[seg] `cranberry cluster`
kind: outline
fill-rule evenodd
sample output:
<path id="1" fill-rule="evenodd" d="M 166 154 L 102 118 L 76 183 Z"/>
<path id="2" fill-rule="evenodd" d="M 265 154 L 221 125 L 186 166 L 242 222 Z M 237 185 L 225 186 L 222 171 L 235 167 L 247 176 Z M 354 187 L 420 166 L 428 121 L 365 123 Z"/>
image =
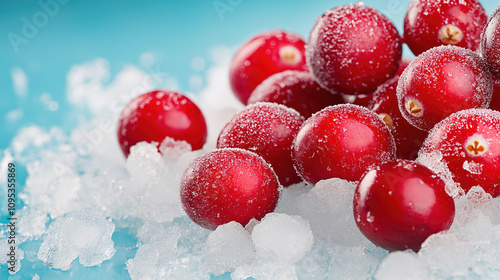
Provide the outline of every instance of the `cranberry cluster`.
<path id="1" fill-rule="evenodd" d="M 327 11 L 317 19 L 306 44 L 298 35 L 283 31 L 272 31 L 257 35 L 238 50 L 230 65 L 230 83 L 234 94 L 247 107 L 232 118 L 220 132 L 216 149 L 194 160 L 183 175 L 180 190 L 182 204 L 189 217 L 200 226 L 211 229 L 233 220 L 244 225 L 254 218 L 259 219 L 275 209 L 282 188 L 304 181 L 312 186 L 321 180 L 335 177 L 359 183 L 354 196 L 354 218 L 362 233 L 375 244 L 389 250 L 419 249 L 423 241 L 432 234 L 450 228 L 455 214 L 454 199 L 446 192 L 444 181 L 430 169 L 414 161 L 419 156 L 438 154 L 449 170 L 456 185 L 466 191 L 477 184 L 493 196 L 500 196 L 500 111 L 500 65 L 500 6 L 489 18 L 478 0 L 413 0 L 410 4 L 404 22 L 404 36 L 400 35 L 391 21 L 378 11 L 361 3 L 339 6 Z M 140 141 L 160 141 L 167 136 L 190 143 L 195 150 L 201 148 L 206 138 L 206 126 L 203 116 L 195 104 L 180 94 L 168 91 L 156 91 L 139 96 L 127 106 L 120 117 L 118 139 L 126 156 L 131 146 Z M 406 43 L 416 56 L 413 60 L 402 58 L 402 45 Z"/>

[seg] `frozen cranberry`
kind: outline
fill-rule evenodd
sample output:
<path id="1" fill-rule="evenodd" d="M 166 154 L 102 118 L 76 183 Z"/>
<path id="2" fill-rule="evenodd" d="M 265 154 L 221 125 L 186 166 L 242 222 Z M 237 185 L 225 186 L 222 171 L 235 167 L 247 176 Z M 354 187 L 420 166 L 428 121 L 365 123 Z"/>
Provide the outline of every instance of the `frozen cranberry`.
<path id="1" fill-rule="evenodd" d="M 395 27 L 389 19 L 371 7 L 366 7 L 361 3 L 340 6 L 328 11 L 318 19 L 310 34 L 306 52 L 306 59 L 310 69 L 319 84 L 333 92 L 353 95 L 358 94 L 369 94 L 376 90 L 376 87 L 395 75 L 402 55 L 402 40 Z"/>
<path id="2" fill-rule="evenodd" d="M 260 102 L 271 102 L 278 103 L 297 110 L 300 114 L 306 118 L 326 107 L 330 105 L 334 105 L 343 103 L 343 97 L 339 94 L 334 94 L 323 88 L 317 83 L 309 72 L 305 71 L 298 71 L 289 70 L 272 75 L 259 85 L 253 92 L 248 101 L 249 104 Z"/>
<path id="3" fill-rule="evenodd" d="M 489 20 L 481 36 L 480 52 L 482 53 L 483 57 L 485 57 L 489 65 L 491 70 L 497 78 L 500 78 L 500 5 L 492 15 Z"/>
<path id="4" fill-rule="evenodd" d="M 275 210 L 280 194 L 280 187 L 277 177 L 271 168 L 261 157 L 254 153 L 241 149 L 228 148 L 215 150 L 198 157 L 188 166 L 181 179 L 180 193 L 182 205 L 188 216 L 196 223 L 205 228 L 213 230 L 218 226 L 233 221 L 245 225 L 253 218 L 260 220 L 266 214 Z"/>
<path id="5" fill-rule="evenodd" d="M 418 252 L 422 243 L 432 234 L 449 229 L 454 219 L 455 213 L 454 200 L 445 192 L 445 184 L 439 177 L 426 167 L 411 161 L 400 160 L 386 163 L 366 173 L 358 185 L 355 192 L 353 208 L 356 223 L 363 234 L 376 245 L 391 251 L 410 249 Z"/>
<path id="6" fill-rule="evenodd" d="M 441 46 L 432 49 L 418 56 L 405 70 L 399 80 L 397 91 L 399 107 L 403 116 L 413 125 L 422 130 L 429 130 L 437 123 L 454 112 L 471 108 L 487 108 L 489 104 L 493 90 L 492 76 L 488 70 L 484 59 L 474 52 L 463 48 L 452 46 Z"/>
<path id="7" fill-rule="evenodd" d="M 264 80 L 273 74 L 287 70 L 299 70 L 308 71 L 304 56 L 305 42 L 297 35 L 292 33 L 281 31 L 272 31 L 260 34 L 256 36 L 240 48 L 232 59 L 229 72 L 231 88 L 236 96 L 242 103 L 246 105 L 249 97 L 254 89 Z"/>
<path id="8" fill-rule="evenodd" d="M 416 159 L 419 150 L 427 135 L 427 132 L 420 130 L 408 123 L 408 121 L 402 116 L 398 106 L 398 101 L 396 93 L 396 90 L 399 78 L 396 76 L 379 87 L 373 95 L 373 98 L 367 108 L 373 110 L 386 123 L 395 139 L 396 147 L 396 154 L 398 158 L 405 159 Z"/>
<path id="9" fill-rule="evenodd" d="M 394 140 L 387 127 L 374 112 L 360 106 L 349 104 L 342 104 L 325 108 L 305 121 L 295 139 L 292 148 L 292 157 L 297 170 L 304 180 L 313 185 L 321 180 L 335 177 L 353 181 L 358 181 L 367 168 L 395 158 L 395 147 Z"/>
<path id="10" fill-rule="evenodd" d="M 198 106 L 189 99 L 181 94 L 171 91 L 160 90 L 150 92 L 139 96 L 132 100 L 124 109 L 120 114 L 117 133 L 120 146 L 125 156 L 129 155 L 132 146 L 141 141 L 161 143 L 167 136 L 177 140 L 183 140 L 188 142 L 191 146 L 193 150 L 201 149 L 206 141 L 207 133 L 207 128 L 204 116 Z"/>
<path id="11" fill-rule="evenodd" d="M 409 5 L 404 21 L 404 41 L 416 56 L 433 47 L 444 45 L 453 45 L 463 47 L 474 51 L 478 49 L 480 42 L 480 35 L 487 21 L 487 14 L 481 4 L 476 0 L 413 0 Z"/>
<path id="12" fill-rule="evenodd" d="M 469 109 L 453 114 L 439 123 L 431 130 L 420 151 L 418 156 L 423 156 L 430 153 L 440 152 L 442 155 L 442 160 L 447 166 L 452 175 L 454 181 L 467 192 L 471 187 L 479 185 L 487 192 L 495 196 L 500 196 L 500 112 L 487 109 Z"/>
<path id="13" fill-rule="evenodd" d="M 404 57 L 403 57 L 399 65 L 396 76 L 401 76 L 403 72 L 406 68 L 411 62 L 413 59 L 408 58 Z"/>
<path id="14" fill-rule="evenodd" d="M 291 145 L 304 119 L 298 112 L 283 105 L 272 103 L 262 102 L 247 106 L 245 109 L 233 117 L 225 126 L 218 137 L 217 148 L 242 148 L 256 153 L 263 157 L 272 167 L 276 173 L 281 184 L 285 187 L 302 181 L 294 169 L 291 154 Z"/>

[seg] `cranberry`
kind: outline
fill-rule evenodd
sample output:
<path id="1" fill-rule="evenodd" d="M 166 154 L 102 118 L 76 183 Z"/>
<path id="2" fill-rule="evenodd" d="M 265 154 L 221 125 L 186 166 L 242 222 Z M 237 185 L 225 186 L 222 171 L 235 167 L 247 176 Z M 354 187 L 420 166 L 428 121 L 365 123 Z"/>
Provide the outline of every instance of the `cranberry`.
<path id="1" fill-rule="evenodd" d="M 205 228 L 213 230 L 218 226 L 233 221 L 245 225 L 253 218 L 259 220 L 268 213 L 274 211 L 280 196 L 280 188 L 278 180 L 275 174 L 268 164 L 259 156 L 254 153 L 240 149 L 229 148 L 225 149 L 214 150 L 197 158 L 188 166 L 181 179 L 180 193 L 182 205 L 188 216 L 196 223 Z"/>
<path id="2" fill-rule="evenodd" d="M 453 45 L 466 48 L 474 51 L 478 49 L 480 41 L 480 35 L 487 21 L 487 13 L 477 0 L 413 0 L 409 5 L 404 21 L 404 41 L 416 56 L 434 47 L 442 45 Z"/>
<path id="3" fill-rule="evenodd" d="M 481 36 L 480 52 L 482 53 L 483 57 L 485 57 L 490 67 L 491 71 L 495 74 L 497 78 L 500 78 L 500 5 L 492 15 L 488 21 L 486 26 Z"/>
<path id="4" fill-rule="evenodd" d="M 420 151 L 419 156 L 431 153 L 440 152 L 442 155 L 442 160 L 447 166 L 452 175 L 454 181 L 467 192 L 471 187 L 479 185 L 487 192 L 495 197 L 500 195 L 500 112 L 487 109 L 469 109 L 453 114 L 439 123 L 431 130 Z"/>
<path id="5" fill-rule="evenodd" d="M 249 104 L 260 102 L 275 102 L 297 110 L 300 114 L 306 118 L 326 107 L 330 105 L 334 105 L 343 103 L 343 97 L 339 94 L 334 94 L 323 88 L 315 81 L 310 72 L 302 71 L 287 70 L 283 72 L 272 75 L 259 85 L 253 92 L 248 101 Z"/>
<path id="6" fill-rule="evenodd" d="M 207 133 L 207 127 L 204 116 L 198 106 L 189 99 L 181 94 L 173 91 L 160 90 L 143 94 L 133 99 L 124 109 L 120 114 L 117 133 L 120 146 L 125 156 L 129 155 L 132 146 L 141 141 L 161 143 L 167 136 L 177 140 L 183 140 L 188 142 L 191 146 L 193 150 L 201 149 L 206 141 Z"/>
<path id="7" fill-rule="evenodd" d="M 306 52 L 306 59 L 310 69 L 319 84 L 333 92 L 353 95 L 358 94 L 369 94 L 376 90 L 376 87 L 395 75 L 402 55 L 402 40 L 397 30 L 390 20 L 373 8 L 365 6 L 361 3 L 340 6 L 328 11 L 318 19 L 310 34 Z"/>
<path id="8" fill-rule="evenodd" d="M 395 158 L 395 147 L 394 140 L 387 127 L 374 112 L 360 106 L 349 104 L 343 104 L 328 107 L 317 113 L 304 122 L 294 141 L 292 149 L 292 157 L 297 170 L 304 180 L 313 185 L 321 180 L 335 177 L 353 181 L 358 181 L 367 168 Z"/>
<path id="9" fill-rule="evenodd" d="M 246 105 L 249 97 L 254 89 L 264 80 L 273 74 L 287 70 L 301 70 L 308 71 L 304 56 L 305 46 L 305 42 L 297 35 L 292 33 L 281 31 L 272 31 L 260 34 L 256 36 L 239 49 L 231 61 L 229 74 L 231 87 L 235 95 L 242 103 Z"/>
<path id="10" fill-rule="evenodd" d="M 367 107 L 377 113 L 382 120 L 386 123 L 395 139 L 396 147 L 396 157 L 404 159 L 416 159 L 419 150 L 427 135 L 427 132 L 420 130 L 408 123 L 408 121 L 402 116 L 398 106 L 398 102 L 396 92 L 399 77 L 396 76 L 379 87 L 373 95 L 373 99 Z"/>
<path id="11" fill-rule="evenodd" d="M 489 72 L 483 59 L 476 53 L 463 48 L 452 46 L 440 46 L 427 51 L 417 57 L 405 70 L 400 78 L 397 91 L 399 107 L 403 116 L 413 125 L 422 130 L 429 130 L 437 123 L 454 112 L 471 108 L 487 108 L 489 104 L 493 90 L 492 76 Z"/>
<path id="12" fill-rule="evenodd" d="M 217 148 L 242 148 L 256 153 L 263 157 L 272 167 L 276 173 L 281 184 L 285 187 L 302 181 L 294 169 L 291 154 L 291 145 L 303 122 L 304 118 L 296 111 L 280 104 L 263 102 L 250 105 L 231 119 L 222 130 L 218 138 L 217 144 Z"/>
<path id="13" fill-rule="evenodd" d="M 445 192 L 445 184 L 439 177 L 426 167 L 411 161 L 399 160 L 383 164 L 365 174 L 357 186 L 354 197 L 353 210 L 356 223 L 363 234 L 376 245 L 391 251 L 410 249 L 418 251 L 421 245 L 430 235 L 450 228 L 455 215 L 455 207 L 454 200 Z"/>
<path id="14" fill-rule="evenodd" d="M 403 57 L 399 65 L 396 76 L 401 76 L 403 72 L 412 61 L 414 59 Z"/>

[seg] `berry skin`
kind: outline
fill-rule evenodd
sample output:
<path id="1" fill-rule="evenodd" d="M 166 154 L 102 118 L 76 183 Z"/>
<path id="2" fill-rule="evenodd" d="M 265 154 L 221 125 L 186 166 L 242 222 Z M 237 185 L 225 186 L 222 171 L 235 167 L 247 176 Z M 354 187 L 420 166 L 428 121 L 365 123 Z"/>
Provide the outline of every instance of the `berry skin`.
<path id="1" fill-rule="evenodd" d="M 161 143 L 167 136 L 177 140 L 183 140 L 188 142 L 191 146 L 193 150 L 201 149 L 206 142 L 207 132 L 207 125 L 203 114 L 196 104 L 186 97 L 179 93 L 173 91 L 159 90 L 143 94 L 133 99 L 122 111 L 119 120 L 117 133 L 120 146 L 125 156 L 128 157 L 131 147 L 137 143 L 144 141 Z"/>
<path id="2" fill-rule="evenodd" d="M 217 148 L 240 148 L 254 152 L 263 157 L 271 166 L 277 175 L 281 184 L 286 187 L 292 184 L 298 183 L 302 181 L 294 169 L 291 154 L 291 145 L 303 122 L 304 118 L 296 111 L 283 105 L 272 103 L 262 102 L 246 106 L 244 110 L 235 115 L 225 126 L 219 135 L 217 143 Z"/>
<path id="3" fill-rule="evenodd" d="M 483 58 L 476 53 L 463 48 L 452 46 L 440 46 L 427 51 L 417 57 L 404 71 L 398 82 L 397 92 L 399 107 L 402 114 L 409 123 L 422 130 L 428 131 L 437 123 L 451 114 L 464 109 L 475 108 L 488 108 L 493 90 L 493 82 L 492 77 Z"/>
<path id="4" fill-rule="evenodd" d="M 300 36 L 292 33 L 277 30 L 259 34 L 241 47 L 232 59 L 229 72 L 230 84 L 234 94 L 245 106 L 252 92 L 260 83 L 273 74 L 287 70 L 297 70 L 308 71 L 305 59 L 305 43 Z"/>
<path id="5" fill-rule="evenodd" d="M 268 213 L 274 211 L 280 196 L 280 186 L 276 175 L 267 163 L 257 154 L 241 149 L 228 148 L 215 150 L 198 157 L 188 166 L 181 179 L 180 193 L 182 206 L 191 220 L 203 227 L 214 231 L 218 226 L 232 221 L 236 221 L 244 226 L 253 218 L 259 220 Z"/>
<path id="6" fill-rule="evenodd" d="M 303 117 L 308 118 L 313 114 L 328 106 L 344 103 L 342 96 L 339 94 L 333 94 L 320 86 L 314 79 L 310 72 L 302 71 L 287 70 L 283 72 L 272 75 L 259 85 L 253 92 L 248 101 L 248 105 L 258 102 L 272 102 L 282 104 L 298 111 Z"/>
<path id="7" fill-rule="evenodd" d="M 486 59 L 489 65 L 492 72 L 496 77 L 500 79 L 500 5 L 492 15 L 489 19 L 487 24 L 481 36 L 480 52 Z"/>
<path id="8" fill-rule="evenodd" d="M 494 197 L 500 196 L 500 112 L 487 109 L 469 109 L 453 114 L 436 125 L 430 132 L 419 153 L 419 157 L 423 156 L 430 153 L 440 152 L 442 156 L 442 160 L 448 167 L 454 181 L 467 192 L 471 188 L 478 185 Z"/>
<path id="9" fill-rule="evenodd" d="M 481 5 L 478 0 L 413 0 L 409 5 L 404 21 L 404 41 L 416 56 L 434 47 L 444 45 L 454 45 L 475 51 L 479 48 L 481 32 L 487 21 L 487 13 Z"/>
<path id="10" fill-rule="evenodd" d="M 306 50 L 306 59 L 311 72 L 320 85 L 332 92 L 352 95 L 361 94 L 370 94 L 375 91 L 378 86 L 396 74 L 402 54 L 402 40 L 397 30 L 390 20 L 374 9 L 360 3 L 343 6 L 338 6 L 331 10 L 326 11 L 324 15 L 318 18 L 315 25 L 310 34 Z"/>
<path id="11" fill-rule="evenodd" d="M 360 106 L 349 104 L 343 104 L 328 107 L 315 114 L 304 122 L 294 141 L 292 148 L 292 156 L 295 168 L 306 182 L 315 184 L 322 179 L 339 178 L 351 181 L 358 181 L 367 168 L 372 167 L 395 158 L 395 147 L 394 140 L 387 127 L 374 112 Z"/>
<path id="12" fill-rule="evenodd" d="M 427 132 L 420 130 L 408 123 L 408 121 L 402 116 L 398 106 L 398 102 L 396 92 L 399 77 L 396 76 L 379 87 L 373 95 L 373 98 L 367 108 L 377 113 L 382 120 L 386 123 L 395 139 L 396 147 L 396 156 L 399 158 L 412 160 L 416 159 L 419 150 L 423 142 L 427 136 Z"/>
<path id="13" fill-rule="evenodd" d="M 359 183 L 355 191 L 353 206 L 353 210 L 356 223 L 362 233 L 376 245 L 390 251 L 410 249 L 418 252 L 421 245 L 430 235 L 450 228 L 455 216 L 455 207 L 454 200 L 445 192 L 445 184 L 439 177 L 426 167 L 411 161 L 403 160 L 398 160 L 383 164 L 365 174 Z"/>

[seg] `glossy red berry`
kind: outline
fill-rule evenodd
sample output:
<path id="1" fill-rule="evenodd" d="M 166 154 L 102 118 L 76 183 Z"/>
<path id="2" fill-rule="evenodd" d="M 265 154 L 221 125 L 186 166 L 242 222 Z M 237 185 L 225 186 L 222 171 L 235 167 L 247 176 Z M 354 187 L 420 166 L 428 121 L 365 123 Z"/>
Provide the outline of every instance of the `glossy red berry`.
<path id="1" fill-rule="evenodd" d="M 444 45 L 454 45 L 476 51 L 479 47 L 481 33 L 487 21 L 487 13 L 481 5 L 478 0 L 413 0 L 409 5 L 404 21 L 404 41 L 416 56 L 434 47 Z"/>
<path id="2" fill-rule="evenodd" d="M 442 156 L 442 160 L 447 166 L 452 175 L 453 180 L 462 188 L 467 191 L 474 186 L 480 186 L 494 197 L 500 196 L 500 112 L 487 109 L 469 109 L 453 114 L 436 125 L 430 132 L 419 153 L 419 157 L 427 154 L 439 152 Z"/>
<path id="3" fill-rule="evenodd" d="M 297 70 L 308 71 L 304 56 L 305 47 L 305 43 L 300 36 L 292 33 L 281 31 L 272 31 L 257 35 L 239 49 L 231 61 L 229 73 L 230 84 L 234 94 L 242 103 L 246 105 L 249 97 L 254 89 L 264 80 L 273 74 L 287 70 Z"/>
<path id="4" fill-rule="evenodd" d="M 132 146 L 141 141 L 161 143 L 165 137 L 170 137 L 176 140 L 183 140 L 188 142 L 191 146 L 193 150 L 201 149 L 206 141 L 207 133 L 207 125 L 203 114 L 196 104 L 182 94 L 172 91 L 159 90 L 146 93 L 135 98 L 127 105 L 121 113 L 119 120 L 117 133 L 120 146 L 125 156 L 129 155 Z"/>
<path id="5" fill-rule="evenodd" d="M 421 130 L 408 123 L 408 121 L 402 116 L 398 106 L 398 101 L 396 93 L 396 90 L 399 78 L 396 76 L 379 87 L 373 95 L 373 98 L 367 108 L 373 110 L 384 122 L 389 128 L 395 140 L 396 146 L 396 154 L 398 158 L 414 160 L 417 156 L 420 148 L 427 135 L 427 132 Z"/>
<path id="6" fill-rule="evenodd" d="M 454 200 L 445 192 L 445 184 L 439 177 L 426 167 L 411 161 L 399 160 L 386 163 L 366 173 L 357 186 L 354 197 L 353 210 L 356 223 L 362 233 L 376 245 L 390 251 L 411 249 L 417 252 L 420 248 L 422 243 L 432 234 L 449 229 L 454 219 L 455 211 Z"/>
<path id="7" fill-rule="evenodd" d="M 331 178 L 340 178 L 352 181 L 358 181 L 367 168 L 372 167 L 395 158 L 395 147 L 394 140 L 387 127 L 374 112 L 360 106 L 349 104 L 343 104 L 328 107 L 315 114 L 304 122 L 294 141 L 292 149 L 292 156 L 296 169 L 306 182 L 314 184 L 321 180 Z"/>
<path id="8" fill-rule="evenodd" d="M 397 93 L 400 111 L 409 123 L 422 130 L 429 130 L 437 123 L 454 112 L 471 108 L 487 108 L 489 104 L 493 90 L 493 82 L 492 77 L 483 58 L 476 53 L 463 48 L 452 46 L 440 46 L 427 51 L 417 57 L 405 70 L 399 80 Z"/>
<path id="9" fill-rule="evenodd" d="M 339 6 L 331 10 L 326 11 L 317 21 L 310 34 L 306 51 L 306 57 L 310 70 L 319 84 L 333 92 L 353 95 L 358 94 L 369 94 L 376 90 L 376 87 L 395 75 L 402 55 L 402 40 L 397 30 L 390 20 L 374 9 L 360 3 L 343 6 Z"/>
<path id="10" fill-rule="evenodd" d="M 296 111 L 283 105 L 265 102 L 261 102 L 247 106 L 244 110 L 235 115 L 225 126 L 220 133 L 217 142 L 217 148 L 240 148 L 254 152 L 263 157 L 271 166 L 277 175 L 280 182 L 285 187 L 302 181 L 294 169 L 291 154 L 291 145 L 303 122 L 304 118 Z"/>
<path id="11" fill-rule="evenodd" d="M 257 87 L 253 92 L 248 101 L 249 104 L 260 102 L 272 102 L 282 104 L 298 111 L 303 117 L 308 118 L 313 114 L 328 106 L 344 103 L 342 96 L 339 94 L 334 94 L 323 88 L 316 82 L 310 72 L 304 71 L 298 71 L 288 70 L 273 75 L 268 78 Z"/>
<path id="12" fill-rule="evenodd" d="M 257 154 L 241 149 L 218 149 L 205 154 L 197 158 L 188 166 L 181 179 L 180 193 L 182 205 L 187 215 L 197 224 L 208 229 L 215 230 L 218 226 L 232 221 L 236 221 L 244 226 L 253 218 L 260 220 L 268 213 L 274 211 L 280 196 L 280 188 L 278 180 L 275 174 L 268 164 Z"/>
<path id="13" fill-rule="evenodd" d="M 488 63 L 493 74 L 498 78 L 500 78 L 500 5 L 492 15 L 489 19 L 487 24 L 481 36 L 481 40 L 480 51 L 484 58 L 485 57 Z"/>

